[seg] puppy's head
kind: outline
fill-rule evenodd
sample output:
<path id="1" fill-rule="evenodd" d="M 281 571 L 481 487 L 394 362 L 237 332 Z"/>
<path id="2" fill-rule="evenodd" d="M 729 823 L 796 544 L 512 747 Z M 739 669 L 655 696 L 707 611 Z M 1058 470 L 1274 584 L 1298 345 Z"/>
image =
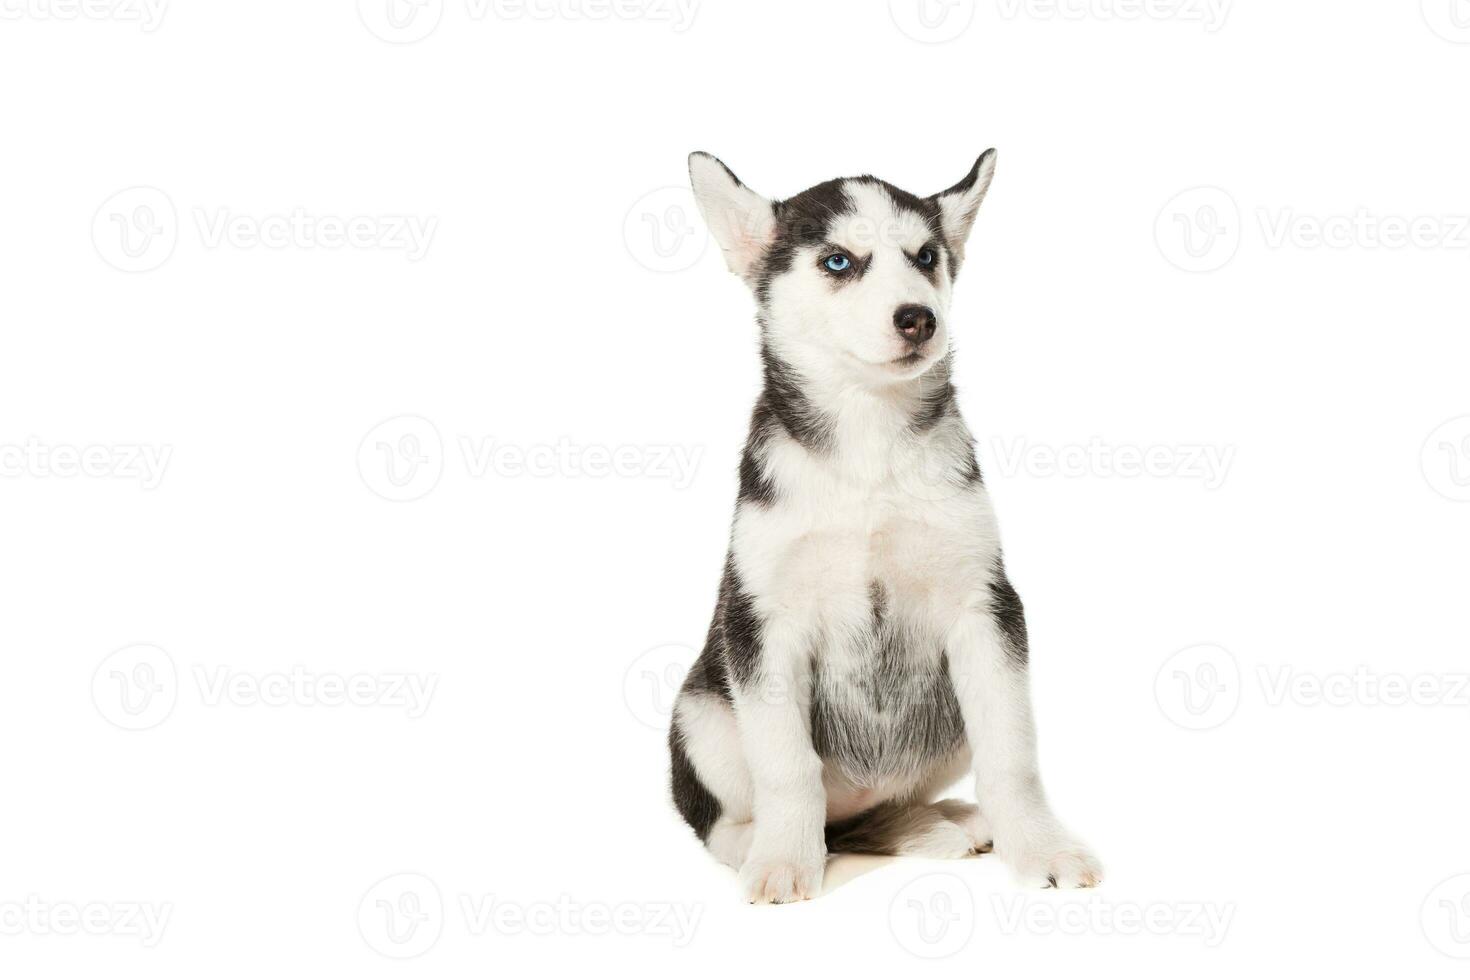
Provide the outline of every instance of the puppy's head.
<path id="1" fill-rule="evenodd" d="M 770 201 L 744 185 L 719 159 L 701 152 L 690 156 L 691 180 L 700 209 L 731 270 L 748 282 L 756 296 L 767 341 L 780 355 L 804 368 L 879 386 L 917 377 L 948 351 L 948 312 L 954 279 L 963 260 L 965 242 L 994 172 L 996 150 L 984 152 L 963 180 L 941 193 L 921 198 L 869 176 L 827 181 L 786 200 Z"/>

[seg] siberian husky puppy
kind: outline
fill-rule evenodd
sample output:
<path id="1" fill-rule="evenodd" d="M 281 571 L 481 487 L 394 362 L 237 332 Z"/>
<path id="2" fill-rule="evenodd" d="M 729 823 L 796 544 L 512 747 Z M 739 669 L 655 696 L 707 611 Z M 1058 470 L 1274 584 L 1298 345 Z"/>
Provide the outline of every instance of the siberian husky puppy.
<path id="1" fill-rule="evenodd" d="M 1088 888 L 1101 880 L 1100 863 L 1052 814 L 1039 779 L 1027 679 L 1028 645 L 1021 601 L 1005 575 L 994 512 L 951 383 L 950 299 L 972 225 L 993 176 L 997 153 L 989 149 L 957 185 L 923 198 L 869 176 L 826 181 L 785 200 L 771 201 L 745 186 L 718 158 L 699 152 L 689 158 L 694 196 L 729 266 L 755 293 L 764 381 L 739 467 L 740 485 L 730 544 L 708 640 L 677 697 L 670 737 L 673 797 L 679 811 L 716 858 L 738 870 L 743 896 L 751 902 L 790 902 L 818 895 L 828 853 L 860 852 L 956 858 L 993 849 L 1030 884 Z M 969 772 L 974 774 L 978 804 L 935 797 Z"/>

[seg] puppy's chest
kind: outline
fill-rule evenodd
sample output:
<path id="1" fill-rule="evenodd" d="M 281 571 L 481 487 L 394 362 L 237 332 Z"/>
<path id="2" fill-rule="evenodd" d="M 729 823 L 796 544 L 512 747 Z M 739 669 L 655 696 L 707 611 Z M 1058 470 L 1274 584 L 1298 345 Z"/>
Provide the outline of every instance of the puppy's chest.
<path id="1" fill-rule="evenodd" d="M 963 723 L 948 672 L 944 634 L 970 596 L 984 583 L 994 553 L 988 511 L 973 491 L 962 498 L 937 502 L 908 498 L 785 502 L 769 510 L 743 513 L 736 537 L 736 554 L 746 583 L 768 611 L 798 625 L 810 639 L 812 737 L 817 753 L 855 785 L 881 785 L 891 778 L 922 770 L 928 762 L 948 756 L 964 744 Z"/>
<path id="2" fill-rule="evenodd" d="M 840 767 L 849 779 L 862 785 L 914 770 L 916 766 L 954 751 L 963 742 L 963 726 L 949 677 L 942 639 L 923 617 L 913 615 L 911 597 L 893 591 L 896 584 L 875 580 L 869 587 L 870 619 L 863 628 L 830 630 L 822 635 L 812 656 L 812 728 L 814 745 L 819 755 Z"/>

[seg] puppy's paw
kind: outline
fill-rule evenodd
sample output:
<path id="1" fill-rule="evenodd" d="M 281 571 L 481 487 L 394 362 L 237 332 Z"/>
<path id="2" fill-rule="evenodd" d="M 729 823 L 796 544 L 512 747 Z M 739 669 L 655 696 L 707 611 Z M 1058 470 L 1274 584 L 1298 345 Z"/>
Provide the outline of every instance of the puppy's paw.
<path id="1" fill-rule="evenodd" d="M 825 866 L 824 859 L 802 860 L 761 859 L 752 857 L 741 868 L 739 874 L 742 892 L 748 902 L 755 904 L 783 904 L 815 898 L 820 892 Z"/>
<path id="2" fill-rule="evenodd" d="M 961 824 L 942 819 L 935 821 L 923 831 L 905 839 L 897 845 L 896 852 L 901 855 L 945 859 L 954 859 L 967 857 L 978 852 L 977 843 Z"/>
<path id="3" fill-rule="evenodd" d="M 942 858 L 961 858 L 976 854 L 990 853 L 993 846 L 993 837 L 988 820 L 983 816 L 978 806 L 964 801 L 948 799 L 939 801 L 931 805 L 942 818 L 926 831 L 900 846 L 899 853 Z"/>
<path id="4" fill-rule="evenodd" d="M 965 831 L 972 844 L 972 853 L 981 854 L 990 853 L 993 849 L 994 836 L 989 822 L 977 807 L 972 807 L 958 822 Z"/>
<path id="5" fill-rule="evenodd" d="M 1040 842 L 1032 842 L 1018 851 L 1003 851 L 1001 855 L 1008 860 L 1023 884 L 1033 887 L 1082 888 L 1094 887 L 1101 882 L 1103 873 L 1101 863 L 1086 847 L 1069 838 L 1057 838 Z"/>

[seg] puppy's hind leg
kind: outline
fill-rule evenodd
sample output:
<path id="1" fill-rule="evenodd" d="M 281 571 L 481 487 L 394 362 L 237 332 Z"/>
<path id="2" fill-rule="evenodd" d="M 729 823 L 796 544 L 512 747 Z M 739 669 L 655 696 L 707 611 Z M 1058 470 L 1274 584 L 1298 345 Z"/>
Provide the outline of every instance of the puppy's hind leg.
<path id="1" fill-rule="evenodd" d="M 740 745 L 733 710 L 721 697 L 696 690 L 684 690 L 677 701 L 670 736 L 672 763 L 672 789 L 676 806 L 713 856 L 738 871 L 744 863 L 752 841 L 751 781 Z"/>
<path id="2" fill-rule="evenodd" d="M 889 802 L 826 828 L 827 847 L 830 853 L 861 853 L 891 855 L 910 855 L 945 859 L 965 857 L 990 850 L 989 831 L 976 805 L 954 800 L 943 800 L 933 803 L 911 802 Z"/>

